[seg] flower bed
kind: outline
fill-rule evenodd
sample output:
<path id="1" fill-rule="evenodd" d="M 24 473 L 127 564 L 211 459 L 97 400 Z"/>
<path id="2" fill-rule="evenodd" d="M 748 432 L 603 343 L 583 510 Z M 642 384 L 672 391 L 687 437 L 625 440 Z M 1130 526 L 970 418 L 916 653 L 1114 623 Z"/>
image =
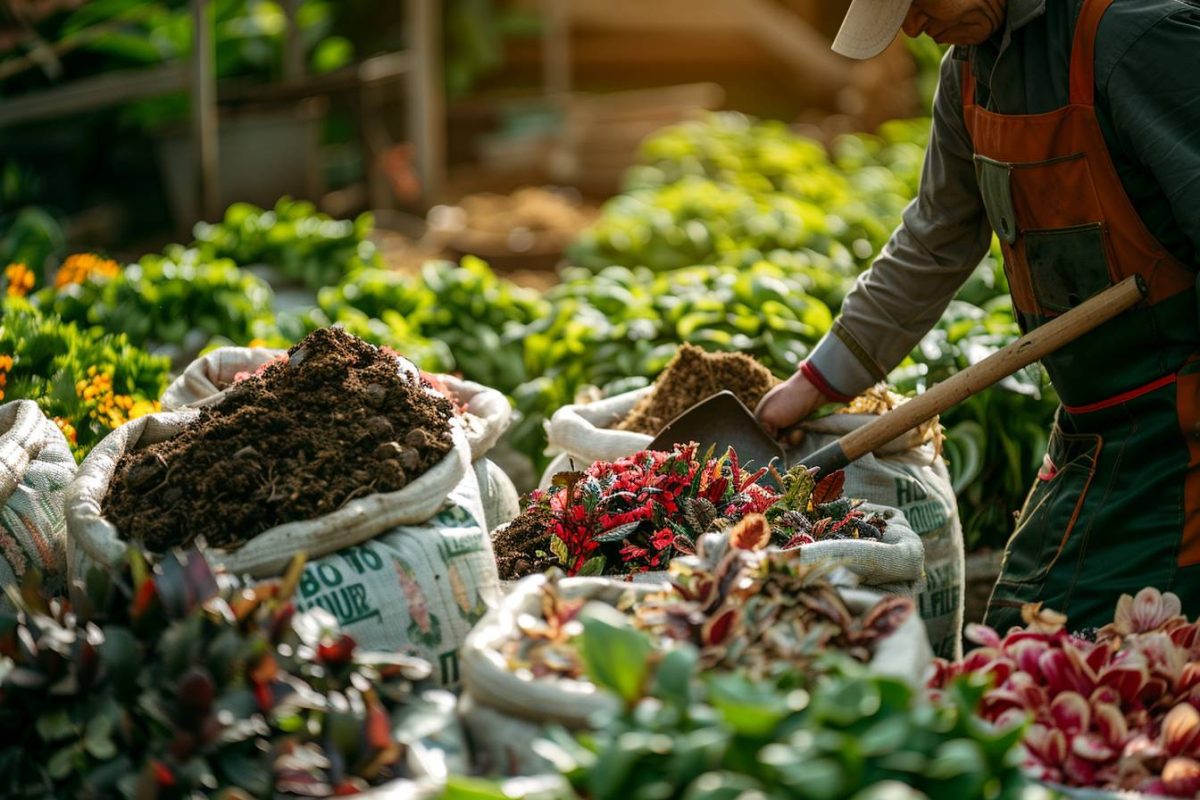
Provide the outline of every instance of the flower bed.
<path id="1" fill-rule="evenodd" d="M 959 663 L 941 663 L 930 685 L 939 689 L 955 676 L 967 673 L 991 676 L 996 686 L 983 696 L 980 708 L 985 719 L 1001 724 L 1029 717 L 1032 722 L 1024 738 L 1024 768 L 1039 780 L 1086 789 L 1141 792 L 1159 797 L 1200 798 L 1200 632 L 1200 624 L 1181 616 L 1179 597 L 1147 587 L 1133 597 L 1125 594 L 1119 601 L 1112 624 L 1082 635 L 1068 633 L 1064 616 L 1030 605 L 1023 611 L 1027 626 L 1004 635 L 983 626 L 969 626 L 966 636 L 980 646 Z"/>
<path id="2" fill-rule="evenodd" d="M 765 514 L 759 534 L 767 541 L 786 548 L 832 538 L 879 539 L 887 525 L 881 516 L 864 514 L 853 501 L 840 496 L 845 475 L 837 471 L 817 482 L 808 470 L 797 466 L 784 475 L 774 474 L 780 492 L 759 482 L 768 471 L 765 467 L 752 472 L 742 469 L 732 449 L 720 457 L 699 456 L 697 444 L 678 445 L 671 451 L 644 451 L 610 462 L 597 462 L 581 473 L 562 473 L 549 490 L 533 492 L 522 514 L 494 538 L 502 577 L 509 580 L 556 566 L 570 575 L 631 575 L 663 569 L 672 557 L 694 553 L 696 540 L 706 532 L 728 526 L 753 514 Z"/>

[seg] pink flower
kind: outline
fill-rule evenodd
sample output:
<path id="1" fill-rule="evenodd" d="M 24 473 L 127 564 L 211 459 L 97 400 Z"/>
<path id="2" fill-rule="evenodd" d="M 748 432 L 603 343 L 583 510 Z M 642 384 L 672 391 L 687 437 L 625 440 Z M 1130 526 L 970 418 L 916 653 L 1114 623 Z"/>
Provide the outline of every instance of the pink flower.
<path id="1" fill-rule="evenodd" d="M 1181 602 L 1178 596 L 1170 592 L 1162 593 L 1151 587 L 1145 587 L 1134 597 L 1124 593 L 1119 599 L 1113 622 L 1101 630 L 1101 635 L 1114 635 L 1124 636 L 1155 631 L 1171 623 L 1186 622 L 1181 616 Z"/>

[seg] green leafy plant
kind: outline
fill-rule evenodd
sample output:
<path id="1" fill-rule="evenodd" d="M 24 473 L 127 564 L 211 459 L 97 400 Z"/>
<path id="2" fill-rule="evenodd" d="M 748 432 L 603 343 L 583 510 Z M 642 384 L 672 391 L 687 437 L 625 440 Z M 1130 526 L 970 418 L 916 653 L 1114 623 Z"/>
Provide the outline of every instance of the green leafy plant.
<path id="1" fill-rule="evenodd" d="M 413 686 L 430 674 L 428 664 L 404 657 L 360 653 L 326 614 L 297 614 L 290 598 L 304 565 L 298 559 L 283 580 L 246 589 L 214 575 L 199 550 L 169 556 L 151 569 L 134 550 L 123 567 L 112 574 L 94 567 L 67 600 L 41 598 L 35 574 L 22 588 L 19 613 L 0 615 L 0 775 L 9 797 L 228 798 L 343 795 L 407 774 L 403 746 L 394 734 L 392 715 L 415 701 Z"/>
<path id="2" fill-rule="evenodd" d="M 108 333 L 124 334 L 144 348 L 168 347 L 178 355 L 189 356 L 199 351 L 211 338 L 218 337 L 243 345 L 249 343 L 261 327 L 273 319 L 273 294 L 265 282 L 238 269 L 231 260 L 209 258 L 197 250 L 170 245 L 163 255 L 148 254 L 113 277 L 97 276 L 61 287 L 48 287 L 35 294 L 35 302 L 46 313 L 83 327 L 95 327 Z"/>
<path id="3" fill-rule="evenodd" d="M 166 358 L 153 356 L 132 345 L 125 334 L 107 334 L 95 329 L 85 329 L 43 313 L 22 298 L 6 297 L 0 304 L 0 357 L 11 358 L 0 385 L 5 399 L 23 398 L 35 400 L 45 413 L 59 424 L 80 458 L 107 433 L 132 418 L 158 410 L 157 399 L 167 385 L 169 363 Z"/>
<path id="4" fill-rule="evenodd" d="M 352 220 L 336 220 L 320 212 L 309 202 L 284 197 L 268 211 L 246 203 L 235 203 L 227 209 L 223 221 L 214 224 L 198 223 L 194 232 L 196 240 L 193 246 L 207 259 L 228 258 L 240 266 L 267 264 L 278 269 L 285 277 L 315 289 L 336 284 L 356 270 L 377 265 L 379 258 L 374 245 L 368 238 L 373 226 L 373 217 L 365 213 Z"/>
<path id="5" fill-rule="evenodd" d="M 959 680 L 938 701 L 928 701 L 902 681 L 868 674 L 860 667 L 841 661 L 829 661 L 821 678 L 794 672 L 779 684 L 752 679 L 734 672 L 701 672 L 695 651 L 678 647 L 662 657 L 653 676 L 642 675 L 642 665 L 609 660 L 610 669 L 592 669 L 589 675 L 602 686 L 626 698 L 625 710 L 596 730 L 574 735 L 558 730 L 539 749 L 565 775 L 579 795 L 594 800 L 610 798 L 728 798 L 752 792 L 766 796 L 824 800 L 894 797 L 958 800 L 1022 798 L 1027 787 L 1015 762 L 1015 749 L 1024 731 L 1021 724 L 995 728 L 974 714 L 988 683 L 984 680 Z M 597 653 L 629 652 L 640 632 L 598 622 L 580 634 L 584 640 L 595 636 Z M 893 794 L 898 786 L 908 787 L 904 794 Z M 640 691 L 630 690 L 640 680 Z"/>

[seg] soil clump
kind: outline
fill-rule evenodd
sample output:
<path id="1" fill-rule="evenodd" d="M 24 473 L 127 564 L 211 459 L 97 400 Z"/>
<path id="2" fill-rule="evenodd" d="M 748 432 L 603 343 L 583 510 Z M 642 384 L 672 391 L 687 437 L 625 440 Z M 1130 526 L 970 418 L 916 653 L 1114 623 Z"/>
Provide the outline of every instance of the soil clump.
<path id="1" fill-rule="evenodd" d="M 496 532 L 492 540 L 493 547 L 496 557 L 500 580 L 514 580 L 543 571 L 554 564 L 548 557 L 550 547 L 551 533 L 549 521 L 526 512 L 519 515 L 508 525 Z M 538 557 L 539 551 L 547 555 Z"/>
<path id="2" fill-rule="evenodd" d="M 286 358 L 231 386 L 217 404 L 201 410 L 199 417 L 171 439 L 127 454 L 119 461 L 103 510 L 122 536 L 156 552 L 189 544 L 201 537 L 210 546 L 233 551 L 270 527 L 327 515 L 358 497 L 401 490 L 444 458 L 453 447 L 449 426 L 453 406 L 401 371 L 394 354 L 369 344 L 335 327 L 317 330 L 289 350 Z"/>

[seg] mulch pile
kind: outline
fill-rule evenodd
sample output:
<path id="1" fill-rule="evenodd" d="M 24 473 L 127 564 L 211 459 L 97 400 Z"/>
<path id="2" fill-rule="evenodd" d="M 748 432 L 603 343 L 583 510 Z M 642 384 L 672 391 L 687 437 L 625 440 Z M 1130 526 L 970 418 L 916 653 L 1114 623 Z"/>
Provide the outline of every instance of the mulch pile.
<path id="1" fill-rule="evenodd" d="M 124 455 L 104 503 L 104 513 L 126 539 L 137 541 L 154 552 L 185 545 L 202 536 L 208 545 L 233 551 L 267 529 L 289 522 L 316 518 L 339 509 L 354 498 L 400 490 L 443 459 L 452 448 L 449 424 L 453 406 L 399 372 L 395 356 L 333 327 L 315 331 L 288 351 L 288 358 L 231 387 L 218 404 L 200 411 L 200 416 L 173 439 Z"/>
<path id="2" fill-rule="evenodd" d="M 517 516 L 512 522 L 495 533 L 492 539 L 500 580 L 516 580 L 532 574 L 544 571 L 555 563 L 548 558 L 552 529 L 547 521 L 525 512 Z M 537 556 L 539 551 L 546 555 Z"/>
<path id="3" fill-rule="evenodd" d="M 617 428 L 652 435 L 658 434 L 664 426 L 694 405 L 712 395 L 724 390 L 730 390 L 752 411 L 765 394 L 779 382 L 769 370 L 750 356 L 738 353 L 708 353 L 695 345 L 684 344 L 656 381 L 654 390 L 637 404 Z"/>

